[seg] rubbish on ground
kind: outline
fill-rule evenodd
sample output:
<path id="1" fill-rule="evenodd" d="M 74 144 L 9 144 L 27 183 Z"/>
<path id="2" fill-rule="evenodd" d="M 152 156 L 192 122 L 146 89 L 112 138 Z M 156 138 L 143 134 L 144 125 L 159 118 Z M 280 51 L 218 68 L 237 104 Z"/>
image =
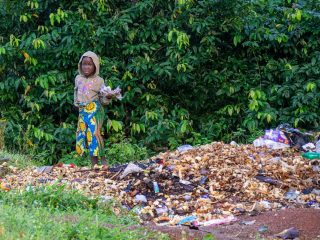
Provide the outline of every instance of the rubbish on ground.
<path id="1" fill-rule="evenodd" d="M 179 181 L 179 182 L 186 185 L 190 185 L 192 183 L 190 181 L 182 180 Z"/>
<path id="2" fill-rule="evenodd" d="M 299 195 L 299 191 L 297 191 L 294 189 L 290 189 L 289 191 L 284 194 L 284 198 L 288 200 L 295 200 Z"/>
<path id="3" fill-rule="evenodd" d="M 311 151 L 315 150 L 316 146 L 312 143 L 308 143 L 302 146 L 302 148 L 303 150 L 307 151 Z"/>
<path id="4" fill-rule="evenodd" d="M 192 149 L 194 148 L 190 145 L 182 145 L 180 146 L 176 149 L 180 152 L 181 152 L 187 151 Z"/>
<path id="5" fill-rule="evenodd" d="M 281 124 L 276 128 L 283 132 L 289 141 L 291 147 L 302 148 L 302 146 L 310 142 L 312 135 L 313 134 L 308 133 L 304 133 L 297 129 L 293 128 L 288 124 L 287 123 L 285 124 Z"/>
<path id="6" fill-rule="evenodd" d="M 313 192 L 314 188 L 312 187 L 308 187 L 310 188 L 303 189 L 301 192 L 301 193 L 307 195 L 305 194 L 309 194 Z"/>
<path id="7" fill-rule="evenodd" d="M 185 201 L 189 201 L 193 198 L 189 195 L 185 195 L 184 198 Z"/>
<path id="8" fill-rule="evenodd" d="M 284 239 L 294 239 L 299 237 L 299 232 L 296 228 L 292 227 L 292 228 L 287 229 L 277 234 L 276 233 L 276 237 L 278 237 Z"/>
<path id="9" fill-rule="evenodd" d="M 260 226 L 258 229 L 259 234 L 260 233 L 264 233 L 268 231 L 268 226 L 262 225 L 264 226 Z"/>
<path id="10" fill-rule="evenodd" d="M 196 220 L 198 218 L 195 216 L 188 216 L 184 218 L 177 223 L 177 225 L 182 225 L 190 222 L 190 223 Z"/>
<path id="11" fill-rule="evenodd" d="M 120 175 L 120 179 L 122 179 L 128 175 L 132 173 L 136 173 L 144 171 L 143 170 L 143 169 L 136 165 L 132 163 L 129 163 L 122 174 Z"/>
<path id="12" fill-rule="evenodd" d="M 316 147 L 315 145 L 316 151 L 318 153 L 320 153 L 320 141 L 319 139 L 316 143 Z"/>
<path id="13" fill-rule="evenodd" d="M 202 176 L 199 182 L 200 185 L 203 185 L 206 181 L 208 178 L 206 176 Z"/>
<path id="14" fill-rule="evenodd" d="M 320 189 L 313 189 L 311 193 L 316 195 L 320 196 Z"/>
<path id="15" fill-rule="evenodd" d="M 140 195 L 136 195 L 135 197 L 135 201 L 138 202 L 143 202 L 147 203 L 147 199 L 146 196 L 142 195 L 138 194 Z"/>
<path id="16" fill-rule="evenodd" d="M 230 145 L 234 146 L 238 146 L 238 145 L 235 141 L 231 141 L 230 144 Z"/>
<path id="17" fill-rule="evenodd" d="M 67 164 L 66 164 L 59 162 L 61 163 L 57 163 L 57 164 L 53 166 L 58 167 L 60 167 L 73 168 L 77 166 L 73 163 Z"/>
<path id="18" fill-rule="evenodd" d="M 283 132 L 277 129 L 276 130 L 270 129 L 271 130 L 266 130 L 264 136 L 262 137 L 266 140 L 272 140 L 274 142 L 282 143 L 288 145 L 289 145 L 289 141 Z"/>
<path id="19" fill-rule="evenodd" d="M 271 208 L 271 206 L 270 202 L 266 201 L 258 201 L 260 202 L 255 202 L 250 211 L 250 212 L 255 211 L 260 212 Z"/>
<path id="20" fill-rule="evenodd" d="M 264 147 L 257 148 L 251 145 L 243 145 L 235 146 L 218 142 L 214 142 L 186 152 L 172 151 L 161 153 L 147 160 L 132 164 L 138 171 L 119 179 L 122 173 L 130 169 L 129 164 L 115 166 L 106 170 L 87 170 L 90 168 L 74 167 L 54 167 L 50 173 L 40 173 L 34 168 L 28 168 L 21 170 L 5 167 L 9 172 L 2 180 L 12 189 L 25 190 L 28 185 L 31 192 L 38 186 L 64 184 L 67 189 L 74 189 L 90 196 L 111 196 L 129 209 L 139 206 L 143 209 L 138 213 L 142 221 L 167 222 L 171 225 L 175 225 L 187 216 L 197 216 L 197 221 L 202 222 L 224 218 L 226 216 L 237 216 L 247 213 L 253 215 L 263 211 L 274 210 L 285 207 L 319 207 L 320 195 L 316 194 L 320 184 L 320 173 L 314 170 L 318 160 L 308 162 L 302 158 L 299 151 L 294 148 L 275 150 Z M 292 188 L 301 191 L 308 188 L 313 188 L 312 193 L 300 194 L 294 198 L 285 193 Z M 159 208 L 166 208 L 169 210 L 159 216 Z M 158 183 L 159 193 L 155 193 L 153 182 Z M 262 182 L 254 177 L 263 175 Z M 274 180 L 282 184 L 269 184 Z"/>
<path id="21" fill-rule="evenodd" d="M 153 186 L 154 190 L 155 193 L 159 193 L 159 187 L 157 182 L 153 182 Z"/>
<path id="22" fill-rule="evenodd" d="M 168 212 L 168 209 L 165 205 L 164 207 L 160 207 L 155 209 L 158 216 L 159 216 Z"/>
<path id="23" fill-rule="evenodd" d="M 38 167 L 36 168 L 37 172 L 42 173 L 50 173 L 52 171 L 53 167 L 54 166 L 41 166 L 43 167 Z"/>
<path id="24" fill-rule="evenodd" d="M 320 159 L 320 153 L 314 152 L 305 152 L 307 153 L 303 153 L 302 156 L 304 158 L 311 160 L 316 159 Z"/>
<path id="25" fill-rule="evenodd" d="M 253 220 L 251 221 L 242 221 L 241 220 L 240 225 L 253 225 L 256 221 L 257 220 Z"/>
<path id="26" fill-rule="evenodd" d="M 259 138 L 253 141 L 253 145 L 256 147 L 261 147 L 265 146 L 271 149 L 281 149 L 288 148 L 291 146 L 289 145 L 284 143 L 278 142 L 276 142 L 272 140 L 261 138 Z"/>
<path id="27" fill-rule="evenodd" d="M 253 145 L 256 147 L 260 147 L 265 146 L 265 140 L 261 137 L 259 138 L 257 138 L 257 139 L 253 141 Z"/>
<path id="28" fill-rule="evenodd" d="M 208 221 L 202 222 L 197 223 L 202 226 L 211 226 L 225 224 L 230 223 L 238 220 L 237 219 L 237 218 L 232 215 L 231 215 L 229 216 L 228 216 L 224 218 L 218 219 L 213 219 Z"/>
<path id="29" fill-rule="evenodd" d="M 0 185 L 0 189 L 5 191 L 9 191 L 10 190 L 10 186 L 7 184 L 3 182 L 1 182 Z"/>
<path id="30" fill-rule="evenodd" d="M 255 175 L 255 178 L 262 182 L 268 183 L 274 185 L 279 185 L 280 183 L 280 182 L 270 177 L 265 176 L 261 175 L 257 175 L 256 177 Z"/>

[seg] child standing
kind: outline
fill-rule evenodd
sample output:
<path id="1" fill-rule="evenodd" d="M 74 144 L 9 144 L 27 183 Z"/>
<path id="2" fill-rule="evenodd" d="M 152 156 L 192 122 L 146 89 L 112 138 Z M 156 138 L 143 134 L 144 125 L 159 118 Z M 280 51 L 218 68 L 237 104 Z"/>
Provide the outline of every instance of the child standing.
<path id="1" fill-rule="evenodd" d="M 91 159 L 92 166 L 98 164 L 99 156 L 101 159 L 102 165 L 107 166 L 105 155 L 103 139 L 101 135 L 101 130 L 104 119 L 104 110 L 99 100 L 99 92 L 104 86 L 104 80 L 99 75 L 100 64 L 98 56 L 94 53 L 90 51 L 84 53 L 80 59 L 78 66 L 79 75 L 77 75 L 75 79 L 74 98 L 74 105 L 79 108 L 79 113 L 76 137 L 76 152 L 81 156 L 82 156 L 87 146 Z"/>

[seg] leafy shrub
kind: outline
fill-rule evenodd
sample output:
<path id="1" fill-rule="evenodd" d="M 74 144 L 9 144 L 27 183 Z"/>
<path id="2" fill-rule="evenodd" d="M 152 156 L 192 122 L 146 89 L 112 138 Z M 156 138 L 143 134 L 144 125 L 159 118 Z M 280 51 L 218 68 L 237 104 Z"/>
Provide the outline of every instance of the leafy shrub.
<path id="1" fill-rule="evenodd" d="M 127 141 L 121 141 L 123 142 L 111 144 L 109 148 L 107 145 L 107 154 L 106 152 L 108 163 L 111 164 L 119 164 L 126 163 L 132 161 L 136 161 L 145 159 L 148 157 L 148 153 L 146 148 L 144 147 L 140 147 L 139 145 L 130 143 Z"/>
<path id="2" fill-rule="evenodd" d="M 320 84 L 319 19 L 320 5 L 318 0 L 273 0 L 259 1 L 239 0 L 195 1 L 190 0 L 176 1 L 153 0 L 133 1 L 37 1 L 20 1 L 0 0 L 1 5 L 0 12 L 0 117 L 7 120 L 5 141 L 8 148 L 35 155 L 42 154 L 41 159 L 49 163 L 57 162 L 59 158 L 73 151 L 77 114 L 72 108 L 74 79 L 78 60 L 82 53 L 90 49 L 101 56 L 101 75 L 111 87 L 121 86 L 125 98 L 120 102 L 113 101 L 107 108 L 108 119 L 104 124 L 105 137 L 120 140 L 123 136 L 153 152 L 160 147 L 172 148 L 187 142 L 199 144 L 214 140 L 230 141 L 234 137 L 244 142 L 255 132 L 287 122 L 299 128 L 318 129 L 320 117 L 319 107 L 320 93 L 318 89 Z"/>

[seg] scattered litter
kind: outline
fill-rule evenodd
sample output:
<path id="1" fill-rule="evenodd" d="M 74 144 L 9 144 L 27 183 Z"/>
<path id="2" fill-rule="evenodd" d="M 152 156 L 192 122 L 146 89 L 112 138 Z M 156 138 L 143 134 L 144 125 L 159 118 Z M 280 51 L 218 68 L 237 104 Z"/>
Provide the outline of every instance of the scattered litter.
<path id="1" fill-rule="evenodd" d="M 37 172 L 42 173 L 50 173 L 52 171 L 53 167 L 54 166 L 41 166 L 43 167 L 38 167 L 36 168 Z"/>
<path id="2" fill-rule="evenodd" d="M 265 176 L 261 175 L 257 175 L 256 177 L 255 175 L 255 178 L 262 182 L 268 183 L 274 185 L 279 185 L 280 183 L 280 182 L 270 177 Z"/>
<path id="3" fill-rule="evenodd" d="M 253 220 L 251 221 L 242 221 L 241 220 L 240 225 L 253 225 L 256 221 L 257 220 Z"/>
<path id="4" fill-rule="evenodd" d="M 159 187 L 157 182 L 153 182 L 154 191 L 155 193 L 159 193 Z"/>
<path id="5" fill-rule="evenodd" d="M 120 179 L 122 179 L 128 175 L 132 173 L 136 173 L 144 171 L 143 170 L 143 169 L 136 165 L 132 163 L 129 163 L 122 174 L 120 175 Z"/>
<path id="6" fill-rule="evenodd" d="M 271 140 L 275 142 L 282 143 L 288 145 L 289 145 L 289 141 L 283 132 L 277 129 L 274 130 L 272 129 L 268 130 L 266 130 L 264 136 L 262 137 L 266 140 Z"/>
<path id="7" fill-rule="evenodd" d="M 190 145 L 182 145 L 180 146 L 176 149 L 180 152 L 181 152 L 187 151 L 192 149 L 194 148 Z"/>
<path id="8" fill-rule="evenodd" d="M 168 212 L 168 208 L 165 206 L 163 207 L 156 208 L 156 212 L 158 216 L 159 216 Z"/>
<path id="9" fill-rule="evenodd" d="M 272 140 L 261 138 L 259 138 L 253 141 L 253 145 L 256 147 L 263 147 L 265 146 L 271 149 L 281 149 L 288 148 L 291 146 L 289 145 L 284 143 L 278 142 L 276 142 Z"/>
<path id="10" fill-rule="evenodd" d="M 67 164 L 61 163 L 59 163 L 55 165 L 55 167 L 59 167 L 70 168 L 74 168 L 77 166 L 73 163 Z"/>
<path id="11" fill-rule="evenodd" d="M 237 219 L 237 218 L 232 215 L 227 217 L 219 219 L 214 219 L 207 221 L 203 222 L 199 222 L 199 225 L 206 226 L 211 226 L 225 224 L 230 223 L 238 220 Z"/>
<path id="12" fill-rule="evenodd" d="M 235 146 L 218 142 L 214 142 L 186 152 L 174 151 L 169 151 L 161 153 L 147 160 L 140 162 L 114 166 L 106 170 L 100 170 L 78 167 L 53 167 L 50 172 L 40 171 L 35 168 L 29 168 L 20 170 L 4 166 L 8 171 L 2 182 L 12 189 L 32 191 L 35 187 L 44 185 L 63 184 L 68 189 L 74 189 L 91 196 L 108 196 L 112 197 L 128 209 L 134 209 L 136 205 L 141 207 L 139 214 L 141 221 L 154 221 L 154 223 L 175 225 L 187 216 L 197 216 L 197 223 L 210 224 L 226 223 L 239 215 L 247 213 L 253 215 L 265 211 L 279 209 L 285 207 L 305 207 L 318 208 L 320 203 L 319 186 L 320 173 L 314 170 L 318 161 L 307 161 L 302 158 L 300 151 L 294 148 L 288 148 L 275 150 L 264 147 L 255 148 L 252 144 Z M 309 189 L 303 193 L 297 192 Z M 195 222 L 187 223 L 192 226 Z M 294 190 L 293 194 L 287 191 Z"/>
<path id="13" fill-rule="evenodd" d="M 292 228 L 287 229 L 277 234 L 276 237 L 284 239 L 294 239 L 299 237 L 299 232 L 296 228 L 292 227 Z"/>
<path id="14" fill-rule="evenodd" d="M 288 200 L 294 200 L 298 197 L 300 192 L 295 190 L 296 189 L 290 189 L 289 191 L 284 194 L 284 198 Z"/>
<path id="15" fill-rule="evenodd" d="M 179 221 L 177 225 L 181 225 L 185 224 L 189 222 L 195 221 L 197 218 L 196 216 L 188 216 Z"/>
<path id="16" fill-rule="evenodd" d="M 231 141 L 230 144 L 230 145 L 234 146 L 238 146 L 238 145 L 235 141 Z"/>
<path id="17" fill-rule="evenodd" d="M 258 228 L 258 232 L 260 233 L 264 233 L 268 231 L 268 226 L 263 226 L 265 225 L 261 226 Z"/>
<path id="18" fill-rule="evenodd" d="M 320 153 L 314 152 L 305 152 L 307 153 L 303 153 L 302 156 L 304 158 L 311 160 L 316 159 L 320 159 Z"/>
<path id="19" fill-rule="evenodd" d="M 312 143 L 308 143 L 302 146 L 302 148 L 303 150 L 307 151 L 311 151 L 315 150 L 316 146 Z"/>
<path id="20" fill-rule="evenodd" d="M 5 191 L 9 191 L 10 190 L 10 186 L 7 184 L 3 182 L 1 182 L 0 185 L 0 189 Z"/>
<path id="21" fill-rule="evenodd" d="M 147 203 L 147 199 L 146 196 L 142 195 L 136 195 L 135 197 L 135 201 L 138 202 L 143 202 Z"/>

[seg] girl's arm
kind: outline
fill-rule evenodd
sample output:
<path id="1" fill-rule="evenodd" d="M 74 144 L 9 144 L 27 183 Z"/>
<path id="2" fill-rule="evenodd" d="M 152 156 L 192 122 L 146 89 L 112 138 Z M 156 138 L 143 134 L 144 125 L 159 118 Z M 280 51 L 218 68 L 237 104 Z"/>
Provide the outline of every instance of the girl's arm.
<path id="1" fill-rule="evenodd" d="M 74 106 L 79 107 L 79 105 L 77 100 L 78 94 L 77 96 L 78 88 L 77 83 L 77 79 L 75 79 L 74 95 Z"/>

